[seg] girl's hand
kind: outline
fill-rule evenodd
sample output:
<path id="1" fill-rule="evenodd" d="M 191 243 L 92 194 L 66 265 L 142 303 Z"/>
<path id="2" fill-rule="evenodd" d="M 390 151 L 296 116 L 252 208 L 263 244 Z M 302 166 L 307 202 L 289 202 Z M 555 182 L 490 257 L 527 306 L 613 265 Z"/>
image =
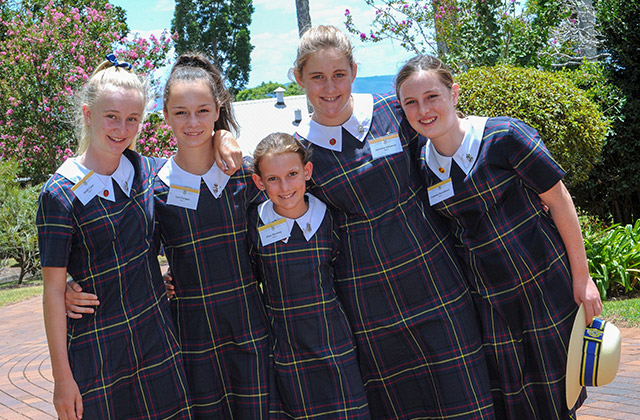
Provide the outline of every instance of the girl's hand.
<path id="1" fill-rule="evenodd" d="M 242 166 L 243 162 L 242 150 L 240 148 L 234 136 L 228 130 L 217 130 L 214 134 L 213 142 L 214 146 L 214 155 L 217 166 L 227 175 L 232 175 Z"/>
<path id="2" fill-rule="evenodd" d="M 81 319 L 83 313 L 91 314 L 94 313 L 93 306 L 98 306 L 100 303 L 96 295 L 82 292 L 82 288 L 79 284 L 72 280 L 69 280 L 65 290 L 65 307 L 68 318 L 77 319 Z"/>
<path id="3" fill-rule="evenodd" d="M 60 420 L 77 420 L 82 419 L 83 413 L 83 407 L 82 398 L 78 386 L 71 376 L 62 380 L 56 380 L 54 384 L 54 395 L 53 399 L 54 405 Z"/>
<path id="4" fill-rule="evenodd" d="M 167 270 L 163 275 L 163 279 L 168 299 L 172 299 L 176 297 L 175 288 L 172 282 L 173 279 L 170 270 Z"/>
<path id="5" fill-rule="evenodd" d="M 587 324 L 592 322 L 593 318 L 601 314 L 603 306 L 599 292 L 595 283 L 590 276 L 586 279 L 573 279 L 573 290 L 575 302 L 579 305 L 582 303 L 584 304 Z"/>

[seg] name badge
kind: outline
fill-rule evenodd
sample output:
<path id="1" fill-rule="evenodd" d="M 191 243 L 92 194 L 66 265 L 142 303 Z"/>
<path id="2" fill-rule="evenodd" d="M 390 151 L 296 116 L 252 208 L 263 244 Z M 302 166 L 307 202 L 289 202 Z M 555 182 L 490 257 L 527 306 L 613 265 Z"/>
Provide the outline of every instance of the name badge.
<path id="1" fill-rule="evenodd" d="M 263 247 L 281 240 L 286 239 L 290 236 L 285 218 L 283 218 L 262 226 L 258 228 L 259 233 Z"/>
<path id="2" fill-rule="evenodd" d="M 72 190 L 78 199 L 85 205 L 105 187 L 102 181 L 99 177 L 95 175 L 94 171 L 90 171 L 88 174 L 72 187 Z"/>
<path id="3" fill-rule="evenodd" d="M 428 188 L 428 193 L 430 205 L 432 206 L 444 200 L 453 196 L 454 192 L 453 186 L 451 177 L 447 179 L 440 182 Z"/>
<path id="4" fill-rule="evenodd" d="M 399 138 L 399 136 L 396 132 L 396 134 L 387 135 L 382 137 L 369 140 L 368 141 L 371 151 L 372 157 L 375 159 L 402 152 L 402 145 Z"/>
<path id="5" fill-rule="evenodd" d="M 167 200 L 167 204 L 190 209 L 195 210 L 197 207 L 199 196 L 200 191 L 192 188 L 174 185 L 171 185 L 169 191 Z"/>

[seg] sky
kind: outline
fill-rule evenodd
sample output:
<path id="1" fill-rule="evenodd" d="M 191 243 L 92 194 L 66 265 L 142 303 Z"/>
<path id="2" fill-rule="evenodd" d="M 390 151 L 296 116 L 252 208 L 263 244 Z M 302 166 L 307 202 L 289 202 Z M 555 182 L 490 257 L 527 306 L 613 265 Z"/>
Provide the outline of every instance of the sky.
<path id="1" fill-rule="evenodd" d="M 247 87 L 254 87 L 269 81 L 284 83 L 290 82 L 287 76 L 295 58 L 298 35 L 295 0 L 253 0 L 254 11 L 250 28 L 251 42 L 255 47 L 251 55 L 251 63 L 252 69 Z M 395 75 L 404 62 L 413 55 L 403 49 L 398 42 L 386 41 L 375 43 L 363 43 L 352 34 L 347 34 L 355 47 L 354 53 L 358 68 L 358 76 L 362 77 L 386 75 Z M 165 29 L 170 29 L 175 4 L 173 0 L 110 0 L 110 3 L 124 8 L 127 13 L 127 22 L 131 30 L 146 38 L 151 33 L 158 35 Z M 312 25 L 331 24 L 346 32 L 345 25 L 345 9 L 349 9 L 356 23 L 362 29 L 368 29 L 365 23 L 373 20 L 374 12 L 363 0 L 309 0 Z"/>

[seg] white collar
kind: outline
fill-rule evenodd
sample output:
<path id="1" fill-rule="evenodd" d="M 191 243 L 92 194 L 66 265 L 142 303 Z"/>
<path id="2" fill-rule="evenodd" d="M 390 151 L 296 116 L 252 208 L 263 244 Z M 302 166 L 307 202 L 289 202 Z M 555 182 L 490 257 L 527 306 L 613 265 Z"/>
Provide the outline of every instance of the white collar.
<path id="1" fill-rule="evenodd" d="M 121 155 L 119 164 L 115 171 L 110 175 L 100 175 L 80 164 L 77 157 L 69 158 L 55 171 L 70 181 L 75 185 L 90 174 L 101 180 L 103 185 L 102 192 L 96 190 L 93 196 L 97 195 L 104 199 L 114 202 L 115 196 L 113 186 L 113 182 L 109 182 L 110 179 L 116 182 L 128 198 L 129 198 L 135 172 L 133 165 L 124 155 Z"/>
<path id="2" fill-rule="evenodd" d="M 357 139 L 362 142 L 368 133 L 371 125 L 373 112 L 373 96 L 370 94 L 351 94 L 354 101 L 354 109 L 350 118 L 343 124 L 339 126 L 324 126 L 310 119 L 299 126 L 296 132 L 302 137 L 316 145 L 331 150 L 338 151 L 342 151 L 342 128 L 344 128 Z M 331 144 L 333 140 L 334 144 Z"/>
<path id="3" fill-rule="evenodd" d="M 282 241 L 286 243 L 291 234 L 294 224 L 297 223 L 304 235 L 307 242 L 311 239 L 320 226 L 324 218 L 326 211 L 326 205 L 314 196 L 306 192 L 309 202 L 309 207 L 306 213 L 297 219 L 291 219 L 280 215 L 275 212 L 272 201 L 268 200 L 262 203 L 258 207 L 258 213 L 262 222 L 266 225 L 282 219 L 286 220 L 288 232 L 288 237 Z"/>
<path id="4" fill-rule="evenodd" d="M 230 176 L 226 174 L 214 163 L 210 169 L 203 175 L 195 175 L 184 170 L 176 164 L 173 155 L 158 172 L 158 176 L 164 184 L 170 187 L 173 185 L 187 187 L 196 191 L 200 191 L 200 181 L 203 179 L 214 197 L 219 198 L 228 182 Z"/>
<path id="5" fill-rule="evenodd" d="M 441 155 L 435 148 L 430 140 L 427 142 L 426 157 L 427 164 L 431 171 L 442 180 L 450 179 L 451 163 L 453 160 L 466 174 L 468 174 L 477 159 L 487 119 L 487 117 L 468 116 L 460 122 L 465 133 L 463 140 L 458 149 L 451 157 Z M 444 172 L 440 172 L 440 168 L 444 168 Z"/>

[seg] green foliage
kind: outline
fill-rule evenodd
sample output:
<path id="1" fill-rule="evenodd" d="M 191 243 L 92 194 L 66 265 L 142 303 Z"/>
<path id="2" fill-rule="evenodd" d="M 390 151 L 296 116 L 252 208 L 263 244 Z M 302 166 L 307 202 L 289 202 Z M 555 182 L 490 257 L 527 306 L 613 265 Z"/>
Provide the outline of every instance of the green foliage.
<path id="1" fill-rule="evenodd" d="M 631 294 L 640 290 L 639 280 L 640 276 L 640 220 L 636 221 L 635 225 L 620 225 L 616 224 L 608 228 L 601 230 L 599 226 L 594 226 L 587 218 L 581 217 L 581 221 L 586 253 L 588 258 L 590 273 L 597 285 L 601 295 L 604 299 L 611 295 Z"/>
<path id="2" fill-rule="evenodd" d="M 17 180 L 18 163 L 11 161 L 0 161 L 0 227 L 0 260 L 11 258 L 16 261 L 21 270 L 19 277 L 18 284 L 29 274 L 35 274 L 39 269 L 39 252 L 37 240 L 37 232 L 35 221 L 39 188 L 35 187 L 21 188 Z"/>
<path id="3" fill-rule="evenodd" d="M 520 119 L 537 130 L 553 156 L 567 172 L 566 184 L 570 187 L 577 182 L 585 179 L 602 147 L 608 125 L 601 111 L 585 96 L 584 92 L 573 85 L 571 81 L 558 72 L 554 73 L 527 68 L 502 66 L 476 68 L 462 74 L 458 78 L 461 93 L 458 107 L 465 115 L 508 116 Z"/>
<path id="4" fill-rule="evenodd" d="M 575 53 L 578 42 L 570 38 L 555 38 L 552 33 L 562 24 L 573 28 L 576 24 L 568 1 L 560 0 L 532 0 L 526 1 L 506 0 L 440 0 L 411 2 L 404 0 L 362 0 L 376 11 L 372 22 L 367 22 L 368 30 L 360 30 L 349 10 L 345 12 L 347 29 L 358 36 L 364 42 L 376 42 L 388 38 L 396 40 L 406 49 L 415 53 L 436 55 L 456 71 L 463 71 L 472 67 L 505 64 L 549 68 L 553 62 L 560 60 L 557 52 L 562 52 L 564 59 Z"/>
<path id="5" fill-rule="evenodd" d="M 623 298 L 621 299 L 611 299 L 603 302 L 603 311 L 601 317 L 619 327 L 630 328 L 636 328 L 640 327 L 640 299 L 636 298 Z"/>
<path id="6" fill-rule="evenodd" d="M 104 60 L 105 54 L 114 50 L 120 61 L 130 62 L 138 74 L 147 76 L 156 68 L 165 64 L 166 55 L 172 44 L 172 39 L 165 34 L 158 39 L 151 35 L 149 40 L 139 37 L 123 38 L 122 33 L 127 31 L 121 9 L 114 8 L 105 0 L 73 2 L 79 6 L 74 8 L 70 1 L 55 1 L 33 0 L 13 3 L 0 0 L 0 66 L 3 70 L 0 80 L 0 158 L 11 157 L 20 162 L 20 176 L 29 177 L 36 183 L 46 180 L 67 156 L 71 156 L 75 147 L 73 115 L 76 110 L 74 94 L 84 83 L 97 65 Z"/>
<path id="7" fill-rule="evenodd" d="M 161 114 L 158 112 L 156 113 L 150 113 L 145 121 L 142 125 L 137 147 L 138 152 L 146 156 L 151 156 L 167 158 L 175 154 L 177 147 L 177 141 L 170 127 L 165 121 Z"/>
<path id="8" fill-rule="evenodd" d="M 244 88 L 249 79 L 250 67 L 250 55 L 253 48 L 250 42 L 249 27 L 251 23 L 251 16 L 254 10 L 251 0 L 176 0 L 176 3 L 171 31 L 179 34 L 175 46 L 177 54 L 190 51 L 199 51 L 212 58 L 220 68 L 228 81 L 230 89 L 234 94 Z"/>
<path id="9" fill-rule="evenodd" d="M 640 142 L 640 67 L 640 6 L 640 2 L 620 0 L 598 0 L 596 6 L 598 27 L 604 38 L 604 45 L 611 58 L 607 62 L 610 81 L 621 98 L 611 113 L 613 117 L 613 132 L 608 138 L 599 161 L 590 174 L 588 180 L 576 191 L 582 202 L 582 206 L 593 214 L 604 216 L 611 214 L 616 223 L 629 224 L 640 218 Z"/>
<path id="10" fill-rule="evenodd" d="M 279 87 L 285 88 L 284 96 L 290 96 L 303 95 L 305 94 L 304 90 L 297 83 L 293 82 L 289 83 L 286 85 L 274 82 L 262 82 L 259 86 L 242 90 L 236 96 L 236 101 L 243 101 L 276 97 L 274 92 Z"/>

